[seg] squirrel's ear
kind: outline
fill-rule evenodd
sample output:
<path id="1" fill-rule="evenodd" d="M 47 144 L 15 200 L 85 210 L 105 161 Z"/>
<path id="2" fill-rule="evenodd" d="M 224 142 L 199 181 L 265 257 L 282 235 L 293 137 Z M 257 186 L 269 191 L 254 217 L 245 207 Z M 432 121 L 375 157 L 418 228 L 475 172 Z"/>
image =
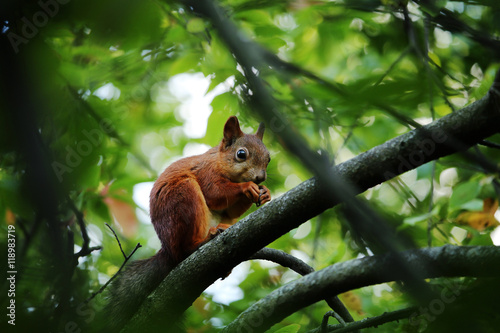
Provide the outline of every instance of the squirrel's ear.
<path id="1" fill-rule="evenodd" d="M 224 143 L 224 147 L 228 147 L 229 146 L 238 138 L 244 135 L 244 134 L 241 130 L 239 124 L 239 122 L 236 116 L 232 116 L 228 118 L 224 127 L 224 137 L 223 141 Z"/>
<path id="2" fill-rule="evenodd" d="M 263 122 L 262 121 L 259 125 L 258 129 L 255 135 L 256 135 L 262 142 L 264 133 L 265 129 L 265 126 Z"/>

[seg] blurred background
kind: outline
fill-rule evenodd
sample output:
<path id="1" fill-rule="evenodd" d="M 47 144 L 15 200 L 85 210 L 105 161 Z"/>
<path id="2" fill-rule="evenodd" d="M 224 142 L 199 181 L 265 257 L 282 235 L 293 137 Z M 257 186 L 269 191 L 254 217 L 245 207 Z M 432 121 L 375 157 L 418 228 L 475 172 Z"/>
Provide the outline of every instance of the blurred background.
<path id="1" fill-rule="evenodd" d="M 138 242 L 143 245 L 132 258 L 147 258 L 161 247 L 149 219 L 149 192 L 156 177 L 174 160 L 203 152 L 220 142 L 224 123 L 230 115 L 237 115 L 245 132 L 255 132 L 260 120 L 248 106 L 248 86 L 242 70 L 208 21 L 180 2 L 123 0 L 54 0 L 26 1 L 3 0 L 0 6 L 0 68 L 0 248 L 7 254 L 9 229 L 15 233 L 16 307 L 16 330 L 64 331 L 69 322 L 84 330 L 104 302 L 101 295 L 85 303 L 119 268 L 124 259 L 107 223 L 118 233 L 125 252 L 130 253 Z M 276 58 L 259 72 L 289 123 L 298 130 L 314 150 L 326 151 L 336 165 L 384 142 L 459 109 L 483 97 L 492 84 L 500 55 L 500 5 L 495 1 L 398 1 L 394 0 L 296 1 L 259 1 L 229 0 L 220 2 L 227 14 L 245 34 Z M 493 145 L 471 148 L 477 159 L 458 154 L 423 165 L 362 194 L 399 234 L 411 238 L 418 247 L 446 245 L 500 245 L 498 198 L 500 194 L 498 170 L 500 135 L 488 139 Z M 192 332 L 212 332 L 232 321 L 241 311 L 279 286 L 297 278 L 297 274 L 273 264 L 255 261 L 242 263 L 228 278 L 211 286 L 187 312 L 185 325 Z M 309 221 L 269 245 L 299 257 L 317 269 L 342 261 L 373 254 L 368 245 L 353 236 L 341 212 L 334 208 Z M 274 199 L 312 176 L 278 141 L 269 128 L 263 138 L 272 156 L 266 183 Z M 377 315 L 411 304 L 397 284 L 384 284 L 353 291 L 341 297 L 356 319 Z M 291 323 L 299 323 L 304 331 L 317 327 L 328 307 L 322 302 L 295 313 L 272 331 Z M 449 323 L 444 315 L 433 321 L 390 323 L 383 327 L 400 332 L 417 332 Z M 2 308 L 8 307 L 9 284 L 2 278 Z M 453 285 L 478 287 L 474 279 L 451 279 Z M 493 311 L 500 304 L 497 297 L 481 305 Z M 497 290 L 487 285 L 476 294 Z M 488 170 L 480 158 L 497 167 Z M 7 255 L 3 255 L 1 267 L 7 264 Z M 479 306 L 467 298 L 470 306 Z"/>

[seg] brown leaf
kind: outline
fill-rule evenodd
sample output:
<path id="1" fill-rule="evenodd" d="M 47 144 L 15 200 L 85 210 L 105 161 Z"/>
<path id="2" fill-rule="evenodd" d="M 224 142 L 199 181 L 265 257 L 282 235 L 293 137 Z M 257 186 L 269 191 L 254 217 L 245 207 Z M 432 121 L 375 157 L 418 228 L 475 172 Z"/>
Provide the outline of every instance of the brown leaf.
<path id="1" fill-rule="evenodd" d="M 492 198 L 487 198 L 483 200 L 483 212 L 488 213 L 491 215 L 494 215 L 497 210 L 499 206 L 499 201 Z"/>
<path id="2" fill-rule="evenodd" d="M 339 295 L 341 300 L 348 309 L 355 311 L 360 315 L 364 313 L 362 309 L 362 304 L 361 299 L 358 295 L 351 291 L 347 292 Z"/>
<path id="3" fill-rule="evenodd" d="M 114 218 L 117 223 L 122 227 L 122 232 L 124 236 L 129 237 L 135 236 L 137 234 L 138 226 L 138 221 L 135 212 L 135 207 L 128 203 L 113 196 L 109 193 L 109 189 L 110 183 L 100 192 L 104 197 L 103 202 L 107 205 L 109 210 L 111 214 Z M 122 190 L 118 190 L 113 194 L 118 195 L 124 195 L 126 191 Z"/>
<path id="4" fill-rule="evenodd" d="M 500 225 L 499 221 L 495 218 L 494 214 L 498 208 L 498 201 L 491 198 L 488 198 L 483 200 L 483 211 L 470 211 L 462 212 L 457 218 L 457 222 L 461 224 L 466 224 L 479 231 L 483 231 L 487 228 Z"/>
<path id="5" fill-rule="evenodd" d="M 5 220 L 8 225 L 14 225 L 15 223 L 15 216 L 13 212 L 9 209 L 7 207 L 6 213 Z"/>

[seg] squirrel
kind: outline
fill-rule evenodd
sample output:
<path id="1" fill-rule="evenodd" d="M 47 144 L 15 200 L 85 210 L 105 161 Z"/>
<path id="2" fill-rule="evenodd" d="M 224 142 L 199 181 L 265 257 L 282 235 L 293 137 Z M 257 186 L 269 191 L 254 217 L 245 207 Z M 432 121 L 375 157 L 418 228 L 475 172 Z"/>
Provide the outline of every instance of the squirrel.
<path id="1" fill-rule="evenodd" d="M 219 145 L 212 148 L 203 154 L 184 158 L 173 163 L 157 178 L 150 195 L 150 214 L 152 223 L 161 243 L 161 248 L 152 258 L 131 262 L 111 285 L 109 300 L 106 313 L 108 330 L 115 331 L 120 330 L 127 320 L 131 318 L 141 303 L 160 283 L 173 268 L 197 249 L 236 222 L 238 218 L 250 208 L 254 203 L 258 206 L 269 202 L 271 198 L 268 188 L 259 184 L 266 180 L 266 170 L 270 160 L 270 155 L 262 140 L 265 128 L 262 122 L 255 134 L 242 133 L 237 116 L 231 116 L 225 123 L 222 140 Z"/>

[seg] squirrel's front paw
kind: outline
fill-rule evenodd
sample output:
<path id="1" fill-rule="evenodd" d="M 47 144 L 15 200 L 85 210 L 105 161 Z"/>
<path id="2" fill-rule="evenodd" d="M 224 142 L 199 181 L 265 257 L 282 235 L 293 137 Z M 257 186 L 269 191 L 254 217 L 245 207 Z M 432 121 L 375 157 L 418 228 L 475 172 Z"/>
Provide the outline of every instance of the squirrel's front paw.
<path id="1" fill-rule="evenodd" d="M 258 185 L 253 182 L 249 182 L 245 183 L 245 188 L 243 192 L 252 203 L 258 203 L 259 201 L 261 191 Z"/>
<path id="2" fill-rule="evenodd" d="M 257 203 L 255 204 L 258 206 L 262 205 L 270 201 L 271 199 L 270 191 L 269 190 L 266 186 L 262 185 L 260 185 L 259 188 L 259 198 Z"/>

